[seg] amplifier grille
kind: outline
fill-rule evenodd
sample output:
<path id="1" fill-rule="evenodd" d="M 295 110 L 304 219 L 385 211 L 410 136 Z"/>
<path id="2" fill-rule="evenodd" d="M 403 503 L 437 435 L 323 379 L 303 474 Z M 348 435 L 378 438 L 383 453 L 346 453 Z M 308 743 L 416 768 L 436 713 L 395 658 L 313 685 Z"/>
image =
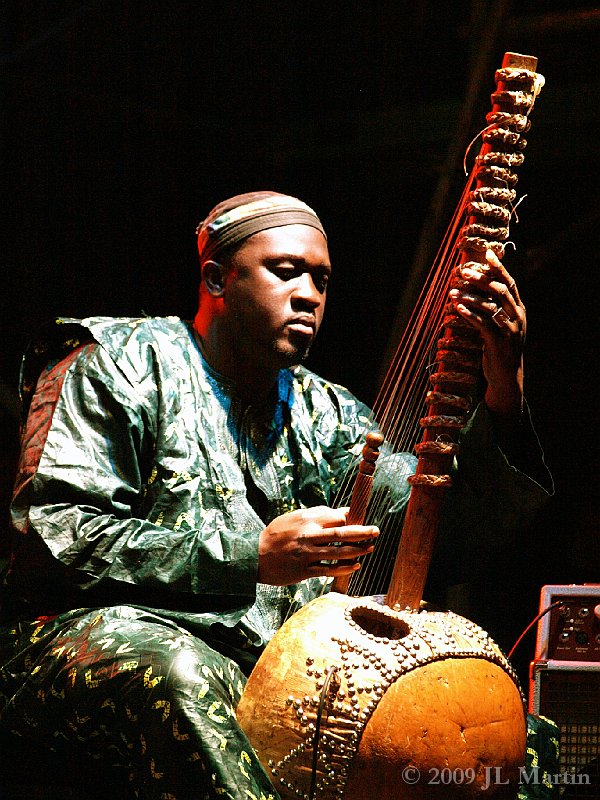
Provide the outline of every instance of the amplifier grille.
<path id="1" fill-rule="evenodd" d="M 561 782 L 561 797 L 566 798 L 582 798 L 600 800 L 600 668 L 589 670 L 540 669 L 537 673 L 538 681 L 539 713 L 553 720 L 560 729 L 560 770 L 565 773 L 565 780 Z M 589 775 L 589 784 L 585 778 L 580 782 L 574 778 Z"/>

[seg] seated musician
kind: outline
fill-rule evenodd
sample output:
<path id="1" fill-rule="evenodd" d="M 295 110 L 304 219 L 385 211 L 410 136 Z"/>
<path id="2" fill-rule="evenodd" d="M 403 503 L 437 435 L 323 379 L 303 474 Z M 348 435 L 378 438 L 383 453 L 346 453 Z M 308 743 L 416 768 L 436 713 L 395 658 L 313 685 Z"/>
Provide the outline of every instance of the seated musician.
<path id="1" fill-rule="evenodd" d="M 292 605 L 306 603 L 330 578 L 353 572 L 379 532 L 372 526 L 346 524 L 346 508 L 333 508 L 337 484 L 362 445 L 370 411 L 345 389 L 326 382 L 302 366 L 322 322 L 331 268 L 326 236 L 316 213 L 297 199 L 268 191 L 236 196 L 217 206 L 198 227 L 201 281 L 199 309 L 192 324 L 175 318 L 61 320 L 47 340 L 46 362 L 30 400 L 12 509 L 13 560 L 5 582 L 0 640 L 0 729 L 57 752 L 77 752 L 123 778 L 138 798 L 277 798 L 277 794 L 236 720 L 234 711 L 248 673 Z M 456 491 L 451 493 L 439 536 L 457 539 L 461 518 L 498 538 L 519 527 L 547 496 L 538 476 L 547 474 L 523 405 L 522 360 L 525 314 L 515 283 L 492 255 L 493 277 L 465 272 L 465 288 L 454 295 L 458 313 L 482 334 L 487 389 L 467 428 Z M 409 494 L 403 481 L 393 488 L 403 506 Z M 332 563 L 330 544 L 339 544 Z"/>

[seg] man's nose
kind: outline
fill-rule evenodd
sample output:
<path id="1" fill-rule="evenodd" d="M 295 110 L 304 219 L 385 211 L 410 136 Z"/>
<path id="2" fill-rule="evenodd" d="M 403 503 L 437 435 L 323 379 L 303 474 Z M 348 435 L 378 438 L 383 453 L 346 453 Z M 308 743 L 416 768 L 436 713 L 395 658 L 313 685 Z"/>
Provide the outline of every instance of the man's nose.
<path id="1" fill-rule="evenodd" d="M 319 306 L 322 302 L 323 296 L 314 283 L 312 275 L 308 272 L 304 272 L 296 279 L 296 286 L 294 292 L 294 297 L 301 300 L 311 303 L 315 307 Z"/>

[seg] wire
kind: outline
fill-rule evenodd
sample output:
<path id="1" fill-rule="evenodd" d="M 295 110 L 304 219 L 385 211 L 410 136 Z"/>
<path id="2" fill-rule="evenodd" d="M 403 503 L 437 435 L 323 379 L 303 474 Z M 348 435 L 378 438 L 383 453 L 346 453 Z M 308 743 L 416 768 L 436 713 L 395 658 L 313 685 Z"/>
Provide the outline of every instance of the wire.
<path id="1" fill-rule="evenodd" d="M 329 668 L 320 696 L 320 699 L 316 721 L 315 733 L 313 740 L 313 750 L 311 772 L 311 781 L 308 796 L 310 800 L 314 800 L 315 797 L 318 768 L 318 750 L 321 733 L 321 724 L 325 706 L 326 698 L 329 688 L 330 683 L 335 680 L 339 683 L 339 677 L 337 674 L 340 666 L 334 665 Z"/>
<path id="2" fill-rule="evenodd" d="M 525 636 L 536 623 L 551 610 L 556 607 L 565 605 L 564 601 L 556 601 L 541 611 L 526 627 L 518 638 L 508 654 L 507 659 L 510 660 L 514 652 Z"/>

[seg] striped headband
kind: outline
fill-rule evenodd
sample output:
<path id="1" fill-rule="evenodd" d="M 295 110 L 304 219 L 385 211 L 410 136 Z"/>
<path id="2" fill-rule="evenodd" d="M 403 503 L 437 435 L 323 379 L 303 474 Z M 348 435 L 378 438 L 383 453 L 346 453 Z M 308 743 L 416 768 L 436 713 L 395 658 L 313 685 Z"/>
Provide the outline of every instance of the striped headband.
<path id="1" fill-rule="evenodd" d="M 297 198 L 273 192 L 262 191 L 238 195 L 217 205 L 197 227 L 199 256 L 201 264 L 211 259 L 224 248 L 231 246 L 260 231 L 270 228 L 294 224 L 303 224 L 316 228 L 326 237 L 324 229 L 314 210 Z"/>

